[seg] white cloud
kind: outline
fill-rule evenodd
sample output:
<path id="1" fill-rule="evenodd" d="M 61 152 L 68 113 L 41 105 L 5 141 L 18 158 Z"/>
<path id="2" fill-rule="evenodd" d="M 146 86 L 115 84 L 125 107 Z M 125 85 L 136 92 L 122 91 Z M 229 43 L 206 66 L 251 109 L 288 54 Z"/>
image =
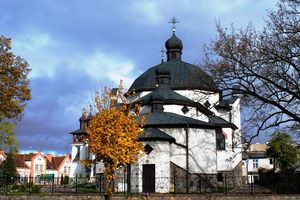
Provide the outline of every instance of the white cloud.
<path id="1" fill-rule="evenodd" d="M 120 80 L 123 80 L 125 86 L 130 86 L 130 85 L 133 81 L 136 75 L 135 73 L 134 75 L 134 63 L 127 59 L 121 57 L 123 56 L 119 56 L 107 54 L 100 51 L 96 51 L 91 55 L 85 58 L 82 64 L 85 66 L 85 70 L 89 75 L 95 79 L 108 79 L 113 82 L 113 83 L 118 84 Z"/>
<path id="2" fill-rule="evenodd" d="M 91 78 L 101 81 L 102 79 L 111 81 L 115 84 L 118 84 L 120 80 L 124 81 L 125 86 L 129 87 L 136 75 L 134 72 L 134 63 L 130 60 L 118 55 L 111 53 L 105 53 L 99 50 L 96 50 L 87 56 L 86 52 L 80 52 L 76 51 L 73 45 L 69 44 L 63 46 L 57 41 L 49 35 L 45 33 L 37 31 L 30 32 L 19 34 L 21 36 L 13 39 L 13 51 L 18 55 L 27 60 L 32 70 L 30 73 L 30 78 L 43 77 L 53 77 L 58 68 L 66 66 L 77 71 L 83 71 L 89 75 Z"/>
<path id="3" fill-rule="evenodd" d="M 42 32 L 36 31 L 32 31 L 28 32 L 24 32 L 20 34 L 15 38 L 12 39 L 12 47 L 14 52 L 18 55 L 26 60 L 29 64 L 32 70 L 29 77 L 33 77 L 48 76 L 50 77 L 54 75 L 55 71 L 55 67 L 60 62 L 56 57 L 55 47 L 57 47 L 57 43 L 47 34 Z"/>
<path id="4" fill-rule="evenodd" d="M 128 6 L 125 10 L 127 11 L 123 13 L 127 16 L 129 12 L 130 14 L 130 18 L 134 20 L 139 23 L 146 24 L 156 24 L 160 23 L 164 19 L 161 12 L 160 13 L 161 5 L 160 7 L 161 3 L 158 1 L 146 0 L 143 0 L 139 1 L 131 1 Z"/>

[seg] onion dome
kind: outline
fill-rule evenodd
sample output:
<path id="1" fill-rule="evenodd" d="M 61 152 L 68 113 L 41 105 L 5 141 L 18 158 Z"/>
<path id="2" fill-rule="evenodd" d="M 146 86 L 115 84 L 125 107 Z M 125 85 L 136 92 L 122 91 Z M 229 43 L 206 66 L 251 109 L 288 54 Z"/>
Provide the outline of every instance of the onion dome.
<path id="1" fill-rule="evenodd" d="M 171 50 L 176 50 L 174 49 L 182 51 L 183 50 L 183 46 L 182 42 L 175 34 L 174 32 L 171 37 L 165 42 L 165 46 L 168 51 Z"/>
<path id="2" fill-rule="evenodd" d="M 183 47 L 182 41 L 177 37 L 176 36 L 174 31 L 172 35 L 165 43 L 165 46 L 167 50 L 167 59 L 168 61 L 173 59 L 177 59 L 181 60 L 181 56 Z"/>
<path id="3" fill-rule="evenodd" d="M 156 76 L 156 82 L 159 87 L 163 87 L 167 86 L 170 87 L 170 70 L 164 65 L 162 65 L 157 68 L 156 68 L 155 72 Z"/>

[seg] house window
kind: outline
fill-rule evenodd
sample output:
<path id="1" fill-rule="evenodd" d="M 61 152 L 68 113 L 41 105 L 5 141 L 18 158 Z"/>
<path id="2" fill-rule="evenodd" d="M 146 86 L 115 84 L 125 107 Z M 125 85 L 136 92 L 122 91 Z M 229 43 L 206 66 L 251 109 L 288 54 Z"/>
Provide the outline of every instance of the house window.
<path id="1" fill-rule="evenodd" d="M 223 133 L 222 134 L 222 129 L 217 129 L 216 132 L 216 146 L 217 150 L 225 150 L 225 137 Z"/>
<path id="2" fill-rule="evenodd" d="M 35 171 L 38 171 L 38 165 L 36 163 L 35 167 Z"/>
<path id="3" fill-rule="evenodd" d="M 63 172 L 66 173 L 67 173 L 67 167 L 65 165 Z"/>
<path id="4" fill-rule="evenodd" d="M 43 165 L 40 165 L 40 172 L 43 172 Z"/>
<path id="5" fill-rule="evenodd" d="M 270 161 L 270 165 L 274 164 L 273 163 L 273 159 L 271 157 Z"/>
<path id="6" fill-rule="evenodd" d="M 254 169 L 258 168 L 258 159 L 253 159 L 253 167 Z"/>
<path id="7" fill-rule="evenodd" d="M 68 173 L 70 173 L 71 167 L 68 167 Z"/>

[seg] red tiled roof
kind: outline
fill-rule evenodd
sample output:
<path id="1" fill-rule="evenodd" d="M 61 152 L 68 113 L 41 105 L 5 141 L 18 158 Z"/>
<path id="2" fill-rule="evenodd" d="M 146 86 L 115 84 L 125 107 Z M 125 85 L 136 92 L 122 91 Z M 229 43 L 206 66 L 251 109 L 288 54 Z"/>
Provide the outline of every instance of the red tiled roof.
<path id="1" fill-rule="evenodd" d="M 31 161 L 31 158 L 37 154 L 30 153 L 32 154 L 18 154 L 17 157 L 17 167 L 24 168 L 28 168 L 28 166 L 24 163 L 27 161 Z"/>
<path id="2" fill-rule="evenodd" d="M 57 170 L 58 168 L 61 164 L 65 158 L 66 156 L 55 156 L 57 157 L 52 157 L 51 162 L 47 159 L 45 160 L 47 161 L 46 166 L 47 164 L 46 169 L 51 170 Z M 17 157 L 17 167 L 24 168 L 30 168 L 24 163 L 27 161 L 31 161 L 32 157 L 33 157 L 37 154 L 31 153 L 29 154 L 18 154 Z M 66 155 L 68 156 L 70 155 Z"/>

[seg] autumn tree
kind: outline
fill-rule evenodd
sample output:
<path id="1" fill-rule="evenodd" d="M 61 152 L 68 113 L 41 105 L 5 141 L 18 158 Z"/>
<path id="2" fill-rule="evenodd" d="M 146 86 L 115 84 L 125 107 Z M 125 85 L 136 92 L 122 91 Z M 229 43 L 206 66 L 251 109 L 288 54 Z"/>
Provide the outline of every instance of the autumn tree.
<path id="1" fill-rule="evenodd" d="M 14 55 L 11 51 L 11 39 L 0 36 L 0 92 L 1 90 L 0 97 L 0 120 L 6 118 L 12 118 L 19 117 L 22 112 L 23 111 L 27 101 L 30 99 L 30 92 L 29 85 L 28 74 L 30 70 L 27 62 L 23 59 L 18 56 Z"/>
<path id="2" fill-rule="evenodd" d="M 28 74 L 30 70 L 28 64 L 25 60 L 20 57 L 15 55 L 11 50 L 11 39 L 0 35 L 0 101 L 0 142 L 2 146 L 10 146 L 10 150 L 11 149 L 16 147 L 16 143 L 14 140 L 14 124 L 7 120 L 13 118 L 20 119 L 20 116 L 23 111 L 27 101 L 30 99 L 30 92 L 29 85 Z"/>
<path id="3" fill-rule="evenodd" d="M 279 132 L 272 135 L 271 139 L 267 144 L 267 148 L 266 155 L 271 158 L 274 159 L 274 167 L 283 171 L 296 166 L 294 165 L 298 162 L 299 154 L 297 147 L 291 136 L 288 134 L 283 132 Z"/>
<path id="4" fill-rule="evenodd" d="M 110 198 L 112 193 L 112 188 L 116 170 L 120 167 L 135 163 L 139 153 L 141 153 L 143 149 L 142 145 L 137 141 L 142 131 L 137 122 L 137 114 L 129 112 L 123 97 L 122 87 L 120 86 L 115 97 L 110 90 L 104 89 L 101 95 L 96 94 L 95 101 L 97 112 L 95 116 L 91 120 L 87 132 L 89 143 L 89 148 L 90 152 L 96 155 L 96 160 L 103 162 L 105 168 L 104 172 L 106 180 L 105 189 L 108 195 L 107 197 Z"/>
<path id="5" fill-rule="evenodd" d="M 242 102 L 243 107 L 247 114 L 244 120 L 244 132 L 252 134 L 247 136 L 249 142 L 260 133 L 275 128 L 289 128 L 291 132 L 299 132 L 300 125 L 300 87 L 299 89 L 300 66 L 300 1 L 296 0 L 280 0 L 275 11 L 268 11 L 268 18 L 262 31 L 256 31 L 253 25 L 249 24 L 246 28 L 236 29 L 232 27 L 229 29 L 221 27 L 218 22 L 217 29 L 218 34 L 215 40 L 210 45 L 206 47 L 206 63 L 209 68 L 209 72 L 219 85 L 223 93 L 227 94 L 233 90 L 243 95 Z"/>

